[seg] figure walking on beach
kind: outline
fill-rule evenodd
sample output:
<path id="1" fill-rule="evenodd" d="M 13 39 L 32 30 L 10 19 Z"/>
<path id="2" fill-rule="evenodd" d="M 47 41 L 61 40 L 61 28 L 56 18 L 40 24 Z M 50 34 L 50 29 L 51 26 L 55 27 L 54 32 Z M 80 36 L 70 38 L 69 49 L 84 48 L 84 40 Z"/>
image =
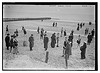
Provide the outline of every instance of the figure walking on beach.
<path id="1" fill-rule="evenodd" d="M 59 47 L 59 33 L 57 33 L 57 47 Z"/>
<path id="2" fill-rule="evenodd" d="M 47 34 L 45 34 L 44 39 L 43 43 L 44 41 L 44 45 L 45 51 L 46 51 L 48 47 L 49 37 L 48 39 Z"/>
<path id="3" fill-rule="evenodd" d="M 7 50 L 9 50 L 10 44 L 10 36 L 9 35 L 11 34 L 7 34 L 6 38 L 5 36 L 5 41 Z"/>
<path id="4" fill-rule="evenodd" d="M 65 37 L 65 39 L 63 49 L 63 56 L 61 56 L 65 58 L 66 67 L 68 67 L 68 61 L 67 60 L 69 59 L 69 55 L 71 55 L 71 44 L 70 46 L 68 39 L 67 41 L 67 37 Z"/>
<path id="5" fill-rule="evenodd" d="M 31 36 L 29 38 L 29 43 L 30 51 L 32 51 L 32 47 L 34 46 L 34 38 L 32 33 Z"/>
<path id="6" fill-rule="evenodd" d="M 63 30 L 63 26 L 61 29 L 61 36 L 62 38 Z"/>
<path id="7" fill-rule="evenodd" d="M 56 37 L 54 32 L 51 37 L 51 47 L 54 48 L 56 43 Z"/>
<path id="8" fill-rule="evenodd" d="M 42 27 L 41 30 L 40 39 L 43 39 L 44 31 L 44 29 Z"/>
<path id="9" fill-rule="evenodd" d="M 14 43 L 13 48 L 14 46 L 13 50 L 13 54 L 15 54 L 19 53 L 18 48 L 18 42 L 16 38 L 13 39 L 14 42 L 12 43 Z"/>
<path id="10" fill-rule="evenodd" d="M 66 36 L 66 29 L 64 32 L 64 36 Z"/>
<path id="11" fill-rule="evenodd" d="M 39 28 L 40 30 L 39 26 L 37 30 L 37 31 L 39 35 Z"/>
<path id="12" fill-rule="evenodd" d="M 79 31 L 79 24 L 78 22 L 77 31 Z"/>
<path id="13" fill-rule="evenodd" d="M 6 33 L 7 35 L 9 31 L 8 30 L 8 24 L 6 27 Z"/>
<path id="14" fill-rule="evenodd" d="M 78 44 L 77 49 L 79 45 L 80 48 L 81 39 L 79 34 L 78 38 L 77 43 Z"/>
<path id="15" fill-rule="evenodd" d="M 85 41 L 84 44 L 80 47 L 81 53 L 81 59 L 85 59 L 86 58 L 85 55 L 87 46 Z"/>
<path id="16" fill-rule="evenodd" d="M 91 43 L 92 39 L 92 35 L 89 33 L 87 37 L 87 44 L 89 45 Z"/>

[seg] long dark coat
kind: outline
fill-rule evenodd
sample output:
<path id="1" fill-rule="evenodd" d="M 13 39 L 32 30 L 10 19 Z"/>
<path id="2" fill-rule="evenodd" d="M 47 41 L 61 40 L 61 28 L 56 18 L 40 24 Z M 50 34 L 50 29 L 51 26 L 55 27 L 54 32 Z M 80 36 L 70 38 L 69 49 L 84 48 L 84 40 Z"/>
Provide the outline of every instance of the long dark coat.
<path id="1" fill-rule="evenodd" d="M 53 34 L 51 37 L 51 47 L 54 48 L 56 43 L 56 36 Z"/>
<path id="2" fill-rule="evenodd" d="M 48 48 L 48 44 L 49 40 L 48 37 L 44 37 L 44 48 L 47 49 Z"/>
<path id="3" fill-rule="evenodd" d="M 80 47 L 81 53 L 81 59 L 85 59 L 86 47 L 87 49 L 86 43 L 84 43 L 83 46 Z"/>
<path id="4" fill-rule="evenodd" d="M 9 47 L 10 45 L 10 37 L 8 36 L 5 37 L 6 47 Z"/>
<path id="5" fill-rule="evenodd" d="M 34 39 L 31 35 L 29 38 L 29 46 L 32 47 L 34 46 Z"/>

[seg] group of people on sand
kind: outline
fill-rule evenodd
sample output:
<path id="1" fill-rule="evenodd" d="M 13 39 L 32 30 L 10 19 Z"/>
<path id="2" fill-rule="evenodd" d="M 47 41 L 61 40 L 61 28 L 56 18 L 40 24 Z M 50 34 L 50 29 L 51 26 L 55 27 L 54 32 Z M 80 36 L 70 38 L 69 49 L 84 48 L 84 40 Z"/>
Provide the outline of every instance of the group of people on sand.
<path id="1" fill-rule="evenodd" d="M 68 65 L 67 60 L 69 60 L 69 56 L 72 55 L 72 50 L 71 49 L 73 46 L 74 32 L 74 30 L 71 31 L 68 37 L 67 34 L 66 29 L 65 31 L 63 27 L 62 26 L 61 31 L 60 33 L 53 33 L 51 36 L 51 43 L 50 41 L 51 48 L 55 48 L 55 46 L 58 47 L 60 46 L 59 43 L 60 42 L 59 39 L 64 36 L 65 40 L 64 41 L 62 49 L 63 47 L 63 53 L 62 57 L 66 58 L 65 59 L 66 64 L 66 68 Z M 17 42 L 16 37 L 18 37 L 18 31 L 16 28 L 16 32 L 15 30 L 14 35 L 11 35 L 11 40 L 9 35 L 11 34 L 7 34 L 7 37 L 6 35 L 5 40 L 7 49 L 8 51 L 10 46 L 10 51 L 11 53 L 13 47 L 13 51 L 15 48 L 16 52 L 15 51 L 16 55 L 18 52 L 18 48 L 17 50 L 18 46 L 18 40 Z M 90 39 L 93 39 L 94 35 L 94 28 L 91 32 L 91 34 L 89 33 L 87 37 L 87 42 L 84 42 L 82 46 L 80 46 L 81 40 L 81 35 L 78 35 L 78 37 L 77 41 L 76 41 L 79 47 L 80 47 L 81 55 L 81 59 L 85 59 L 86 58 L 85 55 L 86 49 L 88 44 L 90 44 L 92 40 Z M 43 41 L 45 51 L 47 51 L 48 47 L 49 43 L 48 45 L 49 41 L 49 37 L 47 35 L 47 31 L 45 31 L 42 27 L 41 30 L 39 26 L 37 29 L 37 33 L 40 34 L 40 39 L 44 40 Z M 32 49 L 34 46 L 34 42 L 35 44 L 34 40 L 35 40 L 33 35 L 32 33 L 28 40 L 29 42 L 30 51 L 34 50 Z M 78 23 L 77 31 L 79 31 L 79 29 L 83 27 L 85 24 L 86 23 L 79 23 L 81 24 Z M 27 34 L 26 30 L 22 25 L 22 29 L 25 36 Z M 6 30 L 8 33 L 8 24 Z M 52 23 L 55 24 L 57 25 L 57 23 Z"/>
<path id="2" fill-rule="evenodd" d="M 17 54 L 19 52 L 18 49 L 18 42 L 16 38 L 18 35 L 18 31 L 17 28 L 13 35 L 12 34 L 11 37 L 9 33 L 5 34 L 8 36 L 5 37 L 5 41 L 7 50 L 9 50 L 11 54 L 13 51 L 13 54 Z M 6 32 L 9 32 L 8 28 L 7 28 Z M 6 26 L 8 27 L 8 25 Z"/>

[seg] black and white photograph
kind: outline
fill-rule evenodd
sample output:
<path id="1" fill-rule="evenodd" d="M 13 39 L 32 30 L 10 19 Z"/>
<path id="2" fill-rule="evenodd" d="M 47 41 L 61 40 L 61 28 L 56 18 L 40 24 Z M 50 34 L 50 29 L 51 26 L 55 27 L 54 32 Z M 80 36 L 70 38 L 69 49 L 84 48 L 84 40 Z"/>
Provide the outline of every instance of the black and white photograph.
<path id="1" fill-rule="evenodd" d="M 97 6 L 98 2 L 79 2 L 75 3 L 75 2 L 70 3 L 66 2 L 28 2 L 2 2 L 2 66 L 2 70 L 6 71 L 6 70 L 10 71 L 15 70 L 29 70 L 36 71 L 34 70 L 41 71 L 45 70 L 52 71 L 74 71 L 72 70 L 81 71 L 87 70 L 93 71 L 98 69 L 98 63 L 97 59 L 98 55 L 97 50 L 98 50 L 97 45 Z"/>

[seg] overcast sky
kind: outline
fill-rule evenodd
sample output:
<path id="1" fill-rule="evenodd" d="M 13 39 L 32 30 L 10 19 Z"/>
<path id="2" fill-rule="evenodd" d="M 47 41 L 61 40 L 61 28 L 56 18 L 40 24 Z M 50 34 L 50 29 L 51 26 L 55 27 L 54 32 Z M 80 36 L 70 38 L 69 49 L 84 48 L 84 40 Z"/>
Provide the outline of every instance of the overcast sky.
<path id="1" fill-rule="evenodd" d="M 15 17 L 20 18 L 27 18 L 31 17 L 29 18 L 40 17 L 47 17 L 62 18 L 67 18 L 68 20 L 68 17 L 83 16 L 88 16 L 92 18 L 93 17 L 94 19 L 94 14 L 95 16 L 94 11 L 95 11 L 94 6 L 86 6 L 82 7 L 82 5 L 70 5 L 72 6 L 66 5 L 60 5 L 62 6 L 55 5 L 57 6 L 53 5 L 55 6 L 51 5 L 53 6 L 49 5 L 51 6 L 47 5 L 3 5 L 3 18 L 17 18 Z"/>

